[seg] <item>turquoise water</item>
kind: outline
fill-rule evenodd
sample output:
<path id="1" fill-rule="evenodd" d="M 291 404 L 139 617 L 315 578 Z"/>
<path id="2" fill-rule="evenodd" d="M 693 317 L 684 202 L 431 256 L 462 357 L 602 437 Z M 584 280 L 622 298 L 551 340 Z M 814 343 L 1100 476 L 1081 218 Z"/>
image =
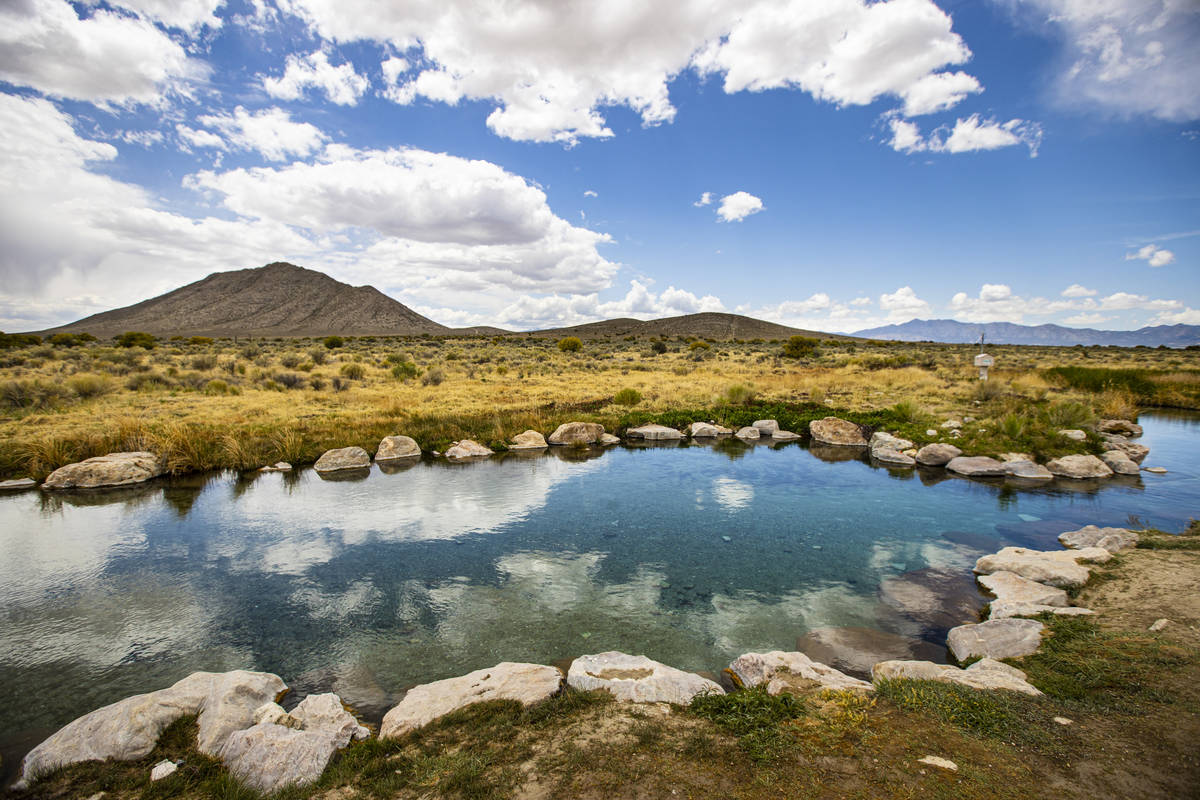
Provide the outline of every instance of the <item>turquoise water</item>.
<path id="1" fill-rule="evenodd" d="M 231 473 L 175 480 L 115 493 L 46 496 L 36 491 L 0 497 L 0 748 L 7 770 L 25 748 L 88 709 L 174 681 L 193 670 L 260 669 L 276 672 L 299 691 L 333 690 L 371 717 L 378 717 L 406 687 L 510 660 L 550 663 L 609 648 L 644 654 L 681 668 L 716 672 L 743 651 L 799 647 L 860 673 L 876 656 L 943 658 L 945 629 L 971 618 L 982 601 L 968 570 L 978 556 L 1008 544 L 1052 547 L 1057 534 L 1089 523 L 1126 525 L 1130 516 L 1175 531 L 1200 510 L 1200 424 L 1195 416 L 1144 415 L 1149 459 L 1171 472 L 1093 486 L 1054 486 L 1035 490 L 950 478 L 941 470 L 895 472 L 799 446 L 722 444 L 612 449 L 587 456 L 563 450 L 456 465 L 431 460 L 350 480 L 325 480 L 310 471 L 242 479 Z"/>

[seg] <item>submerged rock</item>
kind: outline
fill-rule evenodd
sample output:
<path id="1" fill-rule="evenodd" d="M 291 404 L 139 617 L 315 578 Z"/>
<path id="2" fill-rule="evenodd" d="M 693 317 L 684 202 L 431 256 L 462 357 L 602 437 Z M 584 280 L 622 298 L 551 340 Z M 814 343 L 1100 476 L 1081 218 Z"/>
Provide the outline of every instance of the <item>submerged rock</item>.
<path id="1" fill-rule="evenodd" d="M 1139 535 L 1125 528 L 1108 527 L 1102 528 L 1093 525 L 1089 525 L 1075 531 L 1064 532 L 1058 536 L 1058 541 L 1066 547 L 1072 549 L 1080 549 L 1096 547 L 1104 549 L 1114 553 L 1120 550 L 1135 547 L 1139 540 Z"/>
<path id="2" fill-rule="evenodd" d="M 320 457 L 314 465 L 314 470 L 319 473 L 345 470 L 369 468 L 371 461 L 369 454 L 362 447 L 352 446 L 348 447 L 328 450 Z"/>
<path id="3" fill-rule="evenodd" d="M 1111 558 L 1111 553 L 1105 549 L 1092 547 L 1065 551 L 1040 551 L 1017 547 L 1006 547 L 995 554 L 984 556 L 977 560 L 974 570 L 977 574 L 990 574 L 1000 571 L 1008 571 L 1033 581 L 1064 589 L 1082 586 L 1087 580 L 1090 573 L 1089 568 L 1078 563 L 1080 561 L 1093 561 L 1102 564 Z"/>
<path id="4" fill-rule="evenodd" d="M 380 727 L 380 737 L 385 738 L 402 735 L 456 710 L 475 703 L 493 700 L 514 700 L 526 705 L 542 701 L 556 694 L 562 686 L 563 675 L 557 668 L 529 663 L 502 662 L 493 667 L 415 687 L 409 690 L 400 703 L 387 712 Z"/>
<path id="5" fill-rule="evenodd" d="M 605 432 L 603 426 L 598 423 L 569 422 L 561 425 L 552 433 L 547 442 L 551 445 L 591 444 L 597 442 Z"/>
<path id="6" fill-rule="evenodd" d="M 1006 473 L 1004 463 L 992 458 L 983 456 L 959 456 L 945 464 L 948 471 L 968 477 L 1003 477 Z"/>
<path id="7" fill-rule="evenodd" d="M 944 466 L 962 454 L 962 450 L 955 446 L 944 443 L 932 443 L 922 447 L 916 452 L 915 460 L 920 464 L 928 466 Z"/>
<path id="8" fill-rule="evenodd" d="M 703 422 L 693 422 L 689 428 L 689 435 L 693 438 L 709 438 L 732 434 L 733 430 L 715 424 Z"/>
<path id="9" fill-rule="evenodd" d="M 1066 456 L 1049 461 L 1046 466 L 1055 476 L 1077 479 L 1106 478 L 1113 474 L 1113 470 L 1096 456 L 1079 454 Z"/>
<path id="10" fill-rule="evenodd" d="M 872 670 L 872 678 L 875 682 L 888 679 L 930 680 L 958 684 L 981 690 L 993 690 L 998 689 L 1015 691 L 1034 696 L 1043 694 L 1027 682 L 1025 672 L 990 658 L 984 658 L 965 669 L 960 669 L 951 665 L 937 664 L 926 661 L 887 661 L 876 664 Z"/>
<path id="11" fill-rule="evenodd" d="M 809 425 L 811 438 L 815 441 L 822 444 L 842 446 L 864 447 L 868 446 L 868 441 L 864 438 L 862 430 L 857 424 L 838 418 L 830 416 L 820 420 L 813 420 Z"/>
<path id="12" fill-rule="evenodd" d="M 679 440 L 683 438 L 683 434 L 676 429 L 661 425 L 655 424 L 650 424 L 637 427 L 626 430 L 626 435 L 630 438 L 641 439 L 649 441 L 662 441 Z"/>
<path id="13" fill-rule="evenodd" d="M 402 435 L 393 435 L 382 438 L 374 458 L 377 462 L 383 461 L 417 457 L 421 456 L 421 449 L 413 438 Z"/>
<path id="14" fill-rule="evenodd" d="M 1040 645 L 1043 623 L 1035 620 L 1006 618 L 959 626 L 950 630 L 947 635 L 947 644 L 955 659 L 960 662 L 977 657 L 996 659 L 1017 658 L 1035 653 Z"/>
<path id="15" fill-rule="evenodd" d="M 122 486 L 145 482 L 166 472 L 166 460 L 152 452 L 136 451 L 113 453 L 66 465 L 52 472 L 42 484 L 42 488 L 48 490 L 80 489 Z"/>
<path id="16" fill-rule="evenodd" d="M 643 656 L 610 651 L 598 654 L 581 656 L 573 661 L 568 671 L 567 682 L 572 688 L 582 691 L 605 689 L 622 701 L 645 703 L 664 702 L 687 706 L 698 694 L 724 694 L 719 684 L 700 676 L 665 665 Z"/>
<path id="17" fill-rule="evenodd" d="M 849 676 L 829 666 L 812 660 L 803 653 L 772 651 L 764 653 L 748 653 L 740 656 L 730 664 L 726 671 L 738 686 L 750 688 L 765 684 L 767 692 L 772 695 L 809 691 L 821 689 L 872 691 L 874 687 L 870 683 Z"/>
<path id="18" fill-rule="evenodd" d="M 494 452 L 489 448 L 473 440 L 467 439 L 453 443 L 445 453 L 446 458 L 453 460 L 491 456 Z"/>
<path id="19" fill-rule="evenodd" d="M 527 430 L 513 437 L 509 446 L 509 450 L 524 450 L 541 449 L 549 446 L 545 438 L 540 432 L 532 430 Z"/>
<path id="20" fill-rule="evenodd" d="M 1001 603 L 1019 603 L 1058 607 L 1066 607 L 1069 601 L 1065 590 L 1043 584 L 1020 576 L 1015 573 L 1002 570 L 978 577 L 978 582 L 990 591 Z"/>

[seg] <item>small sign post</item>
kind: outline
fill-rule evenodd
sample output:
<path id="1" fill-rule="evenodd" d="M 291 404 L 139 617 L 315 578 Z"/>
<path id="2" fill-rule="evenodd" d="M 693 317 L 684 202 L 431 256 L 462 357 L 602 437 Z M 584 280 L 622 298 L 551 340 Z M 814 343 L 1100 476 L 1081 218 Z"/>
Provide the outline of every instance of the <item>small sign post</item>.
<path id="1" fill-rule="evenodd" d="M 988 378 L 988 370 L 994 363 L 994 358 L 990 355 L 986 354 L 983 349 L 984 345 L 984 335 L 981 331 L 980 342 L 980 353 L 975 357 L 974 362 L 975 366 L 979 368 L 979 379 L 986 382 Z"/>

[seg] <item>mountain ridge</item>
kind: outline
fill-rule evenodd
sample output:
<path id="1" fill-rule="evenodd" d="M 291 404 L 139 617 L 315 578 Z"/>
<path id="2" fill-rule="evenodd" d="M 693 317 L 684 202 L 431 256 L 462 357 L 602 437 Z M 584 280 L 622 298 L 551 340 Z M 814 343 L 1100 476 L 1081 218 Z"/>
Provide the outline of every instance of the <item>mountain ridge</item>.
<path id="1" fill-rule="evenodd" d="M 865 338 L 912 342 L 921 341 L 932 341 L 944 343 L 978 343 L 981 331 L 985 336 L 985 341 L 996 344 L 1040 345 L 1046 346 L 1105 345 L 1129 347 L 1140 346 L 1159 346 L 1182 347 L 1200 344 L 1200 326 L 1180 324 L 1144 327 L 1134 331 L 1116 331 L 1087 328 L 1071 328 L 1054 324 L 1046 324 L 1033 326 L 1004 322 L 978 323 L 965 323 L 950 319 L 914 320 L 905 323 L 856 331 L 853 336 Z"/>

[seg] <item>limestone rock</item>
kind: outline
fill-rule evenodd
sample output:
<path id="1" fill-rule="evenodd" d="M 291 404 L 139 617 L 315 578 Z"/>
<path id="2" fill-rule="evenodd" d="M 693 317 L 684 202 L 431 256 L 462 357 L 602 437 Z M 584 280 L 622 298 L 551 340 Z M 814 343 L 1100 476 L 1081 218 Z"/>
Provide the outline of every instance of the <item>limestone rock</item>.
<path id="1" fill-rule="evenodd" d="M 1004 619 L 1016 617 L 1032 617 L 1047 612 L 1060 616 L 1077 616 L 1094 615 L 1094 611 L 1083 607 L 1067 606 L 1054 606 L 1028 603 L 995 601 L 989 607 L 989 619 Z"/>
<path id="2" fill-rule="evenodd" d="M 929 755 L 917 760 L 920 763 L 946 770 L 956 772 L 958 768 L 957 764 L 950 760 L 935 756 Z"/>
<path id="3" fill-rule="evenodd" d="M 277 675 L 239 670 L 225 673 L 196 672 L 165 689 L 133 696 L 96 710 L 73 721 L 45 740 L 26 755 L 22 764 L 22 780 L 27 781 L 55 768 L 83 761 L 112 759 L 135 760 L 146 756 L 153 748 L 160 734 L 171 722 L 186 715 L 199 714 L 197 739 L 199 751 L 216 756 L 232 732 L 250 727 L 255 710 L 284 691 L 287 687 Z"/>
<path id="4" fill-rule="evenodd" d="M 1136 438 L 1143 435 L 1143 427 L 1129 420 L 1115 419 L 1106 419 L 1099 422 L 1097 426 L 1097 430 L 1102 433 L 1115 434 L 1132 438 Z"/>
<path id="5" fill-rule="evenodd" d="M 999 602 L 1032 604 L 1057 607 L 1066 607 L 1069 603 L 1067 595 L 1064 590 L 1030 580 L 1012 572 L 1002 570 L 978 577 L 978 582 L 990 591 Z"/>
<path id="6" fill-rule="evenodd" d="M 1084 441 L 1087 439 L 1087 435 L 1085 431 L 1077 429 L 1067 429 L 1058 431 L 1059 435 L 1075 441 Z"/>
<path id="7" fill-rule="evenodd" d="M 410 437 L 402 435 L 393 435 L 382 438 L 375 455 L 375 461 L 381 461 L 417 457 L 421 456 L 421 450 L 415 440 Z"/>
<path id="8" fill-rule="evenodd" d="M 962 428 L 963 422 L 955 419 L 949 419 L 944 422 L 940 426 L 942 429 L 955 430 Z"/>
<path id="9" fill-rule="evenodd" d="M 946 464 L 947 470 L 953 473 L 969 477 L 1002 477 L 1006 474 L 1004 463 L 991 458 L 983 456 L 960 456 L 953 459 Z"/>
<path id="10" fill-rule="evenodd" d="M 152 769 L 150 775 L 151 783 L 165 778 L 176 772 L 178 767 L 174 762 L 164 759 L 155 764 Z"/>
<path id="11" fill-rule="evenodd" d="M 868 441 L 864 438 L 861 428 L 854 423 L 838 418 L 830 416 L 823 419 L 810 422 L 810 434 L 814 442 L 831 445 L 863 447 L 868 446 Z"/>
<path id="12" fill-rule="evenodd" d="M 380 730 L 380 738 L 403 735 L 455 710 L 475 703 L 493 700 L 513 700 L 529 705 L 546 699 L 557 693 L 561 687 L 563 677 L 561 672 L 554 667 L 525 663 L 503 662 L 491 668 L 474 671 L 465 675 L 418 686 L 408 691 L 404 698 L 384 716 Z"/>
<path id="13" fill-rule="evenodd" d="M 1142 463 L 1150 451 L 1150 448 L 1144 445 L 1128 441 L 1118 436 L 1114 436 L 1110 435 L 1109 439 L 1102 444 L 1106 451 L 1118 451 L 1123 453 L 1136 463 Z"/>
<path id="14" fill-rule="evenodd" d="M 548 444 L 544 436 L 539 432 L 532 430 L 527 430 L 512 438 L 509 448 L 511 450 L 541 449 L 546 448 Z"/>
<path id="15" fill-rule="evenodd" d="M 1028 480 L 1051 480 L 1055 477 L 1047 468 L 1030 460 L 1004 461 L 1004 470 L 1006 475 L 1013 478 Z"/>
<path id="16" fill-rule="evenodd" d="M 872 684 L 852 677 L 824 664 L 809 659 L 805 654 L 798 652 L 771 651 L 766 653 L 748 653 L 740 656 L 729 665 L 727 672 L 739 686 L 751 688 L 765 683 L 768 694 L 774 695 L 821 689 L 873 691 Z"/>
<path id="17" fill-rule="evenodd" d="M 733 434 L 732 430 L 728 428 L 710 423 L 702 422 L 693 422 L 689 428 L 689 435 L 693 438 L 710 438 L 719 436 Z"/>
<path id="18" fill-rule="evenodd" d="M 628 437 L 650 441 L 661 441 L 678 440 L 683 438 L 682 433 L 676 429 L 661 425 L 655 424 L 650 424 L 628 429 L 626 433 Z"/>
<path id="19" fill-rule="evenodd" d="M 1100 458 L 1115 474 L 1128 475 L 1136 475 L 1140 473 L 1140 467 L 1127 454 L 1120 450 L 1110 450 L 1101 454 Z"/>
<path id="20" fill-rule="evenodd" d="M 344 707 L 339 696 L 333 693 L 307 695 L 288 715 L 294 720 L 299 722 L 304 730 L 320 730 L 330 732 L 343 746 L 352 740 L 362 740 L 370 736 L 370 730 L 359 724 L 357 719 Z"/>
<path id="21" fill-rule="evenodd" d="M 1160 618 L 1149 626 L 1148 630 L 1152 632 L 1159 632 L 1165 629 L 1170 624 L 1170 620 L 1166 618 Z"/>
<path id="22" fill-rule="evenodd" d="M 800 439 L 800 435 L 791 431 L 783 430 L 777 430 L 772 435 L 772 439 L 777 442 L 794 441 Z"/>
<path id="23" fill-rule="evenodd" d="M 282 461 L 262 467 L 259 471 L 267 473 L 291 471 L 293 467 L 290 463 Z"/>
<path id="24" fill-rule="evenodd" d="M 597 442 L 605 432 L 603 426 L 597 423 L 573 422 L 561 424 L 552 434 L 547 441 L 551 445 L 592 444 Z"/>
<path id="25" fill-rule="evenodd" d="M 446 458 L 453 460 L 490 456 L 494 453 L 491 449 L 473 440 L 468 439 L 455 442 L 449 447 L 445 453 Z"/>
<path id="26" fill-rule="evenodd" d="M 758 440 L 761 435 L 759 429 L 751 426 L 747 426 L 738 430 L 735 435 L 737 438 L 745 440 Z"/>
<path id="27" fill-rule="evenodd" d="M 1043 624 L 1035 620 L 1008 618 L 958 626 L 948 631 L 947 644 L 955 659 L 961 662 L 974 657 L 983 657 L 995 659 L 1016 658 L 1034 653 L 1040 645 Z"/>
<path id="28" fill-rule="evenodd" d="M 318 473 L 352 469 L 369 468 L 371 460 L 369 455 L 362 447 L 352 446 L 348 447 L 328 450 L 314 463 L 314 468 Z"/>
<path id="29" fill-rule="evenodd" d="M 145 482 L 166 472 L 166 460 L 151 452 L 136 451 L 112 453 L 64 466 L 51 473 L 42 484 L 42 489 L 51 490 L 96 488 L 128 485 Z"/>
<path id="30" fill-rule="evenodd" d="M 286 725 L 290 718 L 287 712 L 276 702 L 272 701 L 261 705 L 253 712 L 252 719 L 255 725 L 265 721 L 270 723 Z"/>
<path id="31" fill-rule="evenodd" d="M 646 703 L 664 702 L 687 706 L 698 694 L 723 694 L 723 690 L 714 682 L 695 674 L 676 669 L 652 660 L 642 655 L 632 655 L 611 651 L 576 658 L 569 668 L 567 682 L 572 688 L 582 691 L 605 689 L 622 701 Z"/>
<path id="32" fill-rule="evenodd" d="M 1096 456 L 1090 455 L 1069 455 L 1050 461 L 1046 466 L 1055 476 L 1078 479 L 1101 478 L 1111 477 L 1113 470 Z"/>
<path id="33" fill-rule="evenodd" d="M 775 433 L 780 430 L 778 422 L 772 419 L 764 419 L 762 420 L 757 420 L 752 423 L 752 427 L 757 428 L 762 436 L 774 436 Z"/>
<path id="34" fill-rule="evenodd" d="M 1148 472 L 1154 474 L 1167 474 L 1168 470 L 1165 468 L 1157 466 L 1153 466 L 1151 467 L 1142 467 L 1143 471 Z"/>
<path id="35" fill-rule="evenodd" d="M 924 661 L 910 661 L 894 660 L 877 663 L 872 670 L 872 679 L 876 682 L 887 679 L 930 680 L 958 684 L 981 690 L 1001 689 L 1019 692 L 1036 697 L 1043 693 L 1027 682 L 1025 672 L 990 658 L 983 658 L 965 669 Z"/>
<path id="36" fill-rule="evenodd" d="M 17 491 L 35 488 L 38 482 L 30 478 L 15 479 L 0 481 L 0 492 L 9 491 Z"/>
<path id="37" fill-rule="evenodd" d="M 920 464 L 928 466 L 944 466 L 962 454 L 961 449 L 947 443 L 932 443 L 922 447 L 916 452 L 915 460 Z"/>
<path id="38" fill-rule="evenodd" d="M 874 433 L 869 441 L 869 446 L 873 455 L 876 450 L 885 449 L 889 449 L 901 452 L 914 447 L 914 443 L 909 440 L 901 438 L 886 432 L 878 431 Z"/>
<path id="39" fill-rule="evenodd" d="M 1089 525 L 1075 531 L 1064 532 L 1058 536 L 1058 541 L 1066 547 L 1072 549 L 1099 547 L 1114 553 L 1120 550 L 1135 547 L 1139 540 L 1138 534 L 1123 528 L 1110 527 L 1102 528 L 1093 525 Z"/>
<path id="40" fill-rule="evenodd" d="M 888 448 L 871 449 L 871 455 L 875 460 L 888 465 L 911 467 L 916 466 L 916 460 L 912 457 L 894 449 Z"/>
<path id="41" fill-rule="evenodd" d="M 1092 561 L 1103 563 L 1111 558 L 1111 553 L 1101 548 L 1087 548 L 1065 551 L 1040 551 L 1017 547 L 1006 547 L 995 554 L 984 556 L 977 560 L 974 570 L 977 574 L 990 574 L 1000 571 L 1008 571 L 1030 580 L 1060 588 L 1069 588 L 1081 586 L 1088 580 L 1089 568 L 1078 563 L 1080 561 Z"/>
<path id="42" fill-rule="evenodd" d="M 620 443 L 620 438 L 615 435 L 607 433 L 603 433 L 598 442 L 603 446 L 608 446 L 618 444 Z"/>

